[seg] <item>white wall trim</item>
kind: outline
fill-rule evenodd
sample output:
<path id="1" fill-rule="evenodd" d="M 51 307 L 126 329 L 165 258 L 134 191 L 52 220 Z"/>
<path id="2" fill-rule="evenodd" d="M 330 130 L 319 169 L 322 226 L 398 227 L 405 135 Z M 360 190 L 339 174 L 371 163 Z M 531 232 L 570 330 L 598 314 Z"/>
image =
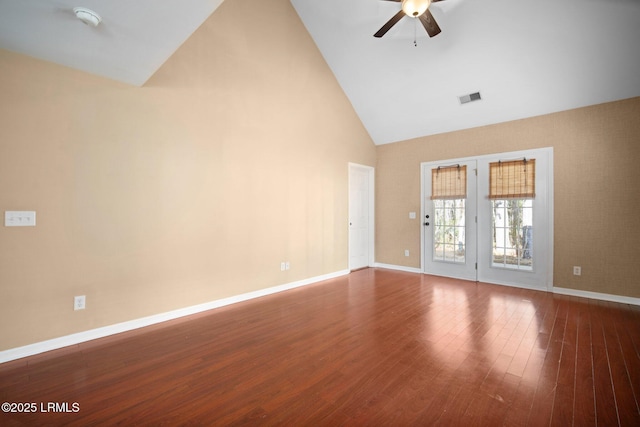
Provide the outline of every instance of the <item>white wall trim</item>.
<path id="1" fill-rule="evenodd" d="M 388 264 L 380 263 L 374 263 L 373 267 L 388 269 L 401 271 L 413 273 L 422 273 L 422 272 L 421 268 L 409 267 L 397 265 Z"/>
<path id="2" fill-rule="evenodd" d="M 586 298 L 606 301 L 640 306 L 640 298 L 637 298 L 624 296 L 609 294 L 571 289 L 567 288 L 553 287 L 553 292 L 558 294 L 581 297 Z"/>
<path id="3" fill-rule="evenodd" d="M 191 315 L 248 300 L 308 285 L 349 274 L 350 270 L 343 270 L 335 272 L 259 290 L 205 303 L 120 323 L 85 331 L 16 348 L 0 351 L 0 363 L 2 363 L 85 342 L 124 332 Z"/>
<path id="4" fill-rule="evenodd" d="M 553 287 L 549 290 L 543 287 L 539 287 L 523 285 L 515 285 L 508 283 L 502 283 L 493 281 L 495 282 L 481 282 L 502 286 L 513 287 L 544 292 L 551 292 L 557 294 L 613 302 L 640 306 L 640 298 L 593 292 L 557 287 Z M 379 263 L 375 263 L 374 267 L 401 271 L 413 273 L 426 274 L 418 268 L 396 265 Z"/>

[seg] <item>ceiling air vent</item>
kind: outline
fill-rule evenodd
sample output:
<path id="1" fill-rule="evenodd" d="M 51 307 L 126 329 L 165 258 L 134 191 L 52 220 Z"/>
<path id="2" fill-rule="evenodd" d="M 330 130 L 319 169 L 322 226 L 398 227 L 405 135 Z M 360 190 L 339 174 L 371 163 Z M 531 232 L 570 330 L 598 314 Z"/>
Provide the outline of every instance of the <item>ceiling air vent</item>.
<path id="1" fill-rule="evenodd" d="M 481 100 L 481 96 L 479 92 L 469 94 L 458 97 L 461 104 L 465 104 L 470 102 L 477 101 Z"/>

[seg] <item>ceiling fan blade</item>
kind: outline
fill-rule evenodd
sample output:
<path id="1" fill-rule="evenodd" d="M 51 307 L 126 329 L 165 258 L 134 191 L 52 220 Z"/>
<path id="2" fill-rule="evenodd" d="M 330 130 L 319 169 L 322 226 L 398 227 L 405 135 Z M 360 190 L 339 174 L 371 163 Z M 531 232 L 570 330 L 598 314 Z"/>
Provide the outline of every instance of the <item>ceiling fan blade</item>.
<path id="1" fill-rule="evenodd" d="M 380 38 L 403 17 L 405 16 L 405 13 L 401 10 L 395 15 L 386 23 L 374 34 L 374 37 Z"/>
<path id="2" fill-rule="evenodd" d="M 426 12 L 419 16 L 419 18 L 428 34 L 431 38 L 435 36 L 441 32 L 441 30 L 429 10 L 426 11 Z"/>

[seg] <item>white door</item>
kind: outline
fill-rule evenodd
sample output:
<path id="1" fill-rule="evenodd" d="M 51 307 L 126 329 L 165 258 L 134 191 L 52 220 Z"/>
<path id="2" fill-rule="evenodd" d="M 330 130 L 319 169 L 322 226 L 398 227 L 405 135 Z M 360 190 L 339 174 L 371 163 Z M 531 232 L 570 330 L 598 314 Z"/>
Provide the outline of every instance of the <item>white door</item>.
<path id="1" fill-rule="evenodd" d="M 373 261 L 373 201 L 374 169 L 370 167 L 353 164 L 349 164 L 349 269 L 354 270 L 372 265 Z"/>
<path id="2" fill-rule="evenodd" d="M 483 196 L 478 198 L 478 281 L 545 290 L 552 289 L 553 248 L 552 231 L 553 210 L 552 203 L 552 149 L 539 149 L 488 156 L 478 163 L 478 193 Z M 530 198 L 489 199 L 490 164 L 527 160 L 534 160 L 535 186 L 535 196 Z"/>
<path id="3" fill-rule="evenodd" d="M 476 161 L 469 160 L 461 162 L 439 162 L 424 164 L 422 168 L 424 195 L 422 222 L 424 249 L 424 273 L 476 281 Z M 437 185 L 445 175 L 450 176 L 450 180 L 457 181 L 452 185 L 462 188 L 466 188 L 465 195 L 450 193 L 446 195 L 432 194 L 438 192 Z"/>

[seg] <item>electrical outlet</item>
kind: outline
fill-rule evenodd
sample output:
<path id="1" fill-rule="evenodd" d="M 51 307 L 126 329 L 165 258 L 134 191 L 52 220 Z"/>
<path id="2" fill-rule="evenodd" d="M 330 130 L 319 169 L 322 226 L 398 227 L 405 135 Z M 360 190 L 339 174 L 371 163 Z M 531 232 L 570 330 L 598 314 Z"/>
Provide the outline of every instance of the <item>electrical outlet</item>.
<path id="1" fill-rule="evenodd" d="M 289 261 L 286 261 L 285 264 L 285 270 L 289 270 L 290 269 L 290 265 Z"/>
<path id="2" fill-rule="evenodd" d="M 83 296 L 75 296 L 74 299 L 74 310 L 84 310 L 86 307 L 86 296 L 82 295 Z"/>
<path id="3" fill-rule="evenodd" d="M 283 271 L 285 271 L 286 267 L 286 263 L 285 262 L 281 262 L 280 266 L 280 270 Z"/>
<path id="4" fill-rule="evenodd" d="M 580 276 L 581 274 L 581 267 L 579 266 L 574 266 L 573 269 L 573 275 Z"/>
<path id="5" fill-rule="evenodd" d="M 409 251 L 408 249 L 404 251 L 405 258 L 406 257 L 408 257 L 410 252 Z"/>

